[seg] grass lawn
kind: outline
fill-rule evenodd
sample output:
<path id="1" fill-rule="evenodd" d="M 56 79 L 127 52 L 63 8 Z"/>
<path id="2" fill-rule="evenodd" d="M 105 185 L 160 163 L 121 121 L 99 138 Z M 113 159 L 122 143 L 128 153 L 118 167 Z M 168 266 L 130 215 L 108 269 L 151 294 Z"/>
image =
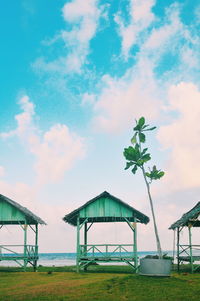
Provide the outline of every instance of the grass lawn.
<path id="1" fill-rule="evenodd" d="M 128 300 L 133 301 L 141 301 L 146 300 L 155 301 L 168 301 L 166 300 L 181 301 L 200 300 L 200 273 L 191 274 L 187 272 L 182 272 L 179 274 L 173 272 L 171 277 L 146 277 L 131 273 L 130 267 L 118 266 L 112 267 L 104 266 L 90 267 L 89 272 L 78 274 L 74 272 L 74 267 L 40 267 L 36 273 L 29 270 L 26 272 L 21 272 L 19 268 L 0 268 L 0 301 L 16 301 L 21 300 L 26 301 L 33 300 L 38 301 L 49 300 L 62 301 L 67 300 L 80 301 L 93 301 L 98 300 L 105 301 L 109 300 L 118 301 Z"/>

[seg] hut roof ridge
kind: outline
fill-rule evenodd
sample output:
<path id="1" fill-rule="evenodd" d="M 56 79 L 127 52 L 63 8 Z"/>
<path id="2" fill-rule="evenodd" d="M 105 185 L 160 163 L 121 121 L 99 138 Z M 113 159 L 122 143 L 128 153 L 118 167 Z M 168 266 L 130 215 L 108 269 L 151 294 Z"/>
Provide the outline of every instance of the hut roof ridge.
<path id="1" fill-rule="evenodd" d="M 26 215 L 26 216 L 35 222 L 39 224 L 46 224 L 41 218 L 37 216 L 28 209 L 27 208 L 22 206 L 18 203 L 5 196 L 1 194 L 0 195 L 0 200 L 2 199 L 4 201 L 10 204 Z"/>
<path id="2" fill-rule="evenodd" d="M 68 214 L 65 215 L 63 219 L 64 221 L 73 225 L 75 225 L 74 222 L 71 222 L 72 218 L 74 218 L 77 216 L 78 216 L 79 211 L 86 207 L 90 204 L 103 197 L 107 197 L 112 199 L 120 203 L 124 206 L 136 212 L 135 213 L 140 217 L 142 221 L 139 221 L 146 224 L 149 222 L 149 218 L 144 214 L 134 208 L 120 199 L 112 195 L 106 191 L 105 191 L 103 192 L 85 203 L 85 204 L 79 207 Z"/>
<path id="3" fill-rule="evenodd" d="M 191 219 L 196 219 L 200 214 L 200 200 L 194 207 L 187 212 L 182 215 L 182 217 L 172 224 L 169 228 L 170 229 L 174 229 L 178 227 L 185 226 L 191 221 L 193 220 Z"/>

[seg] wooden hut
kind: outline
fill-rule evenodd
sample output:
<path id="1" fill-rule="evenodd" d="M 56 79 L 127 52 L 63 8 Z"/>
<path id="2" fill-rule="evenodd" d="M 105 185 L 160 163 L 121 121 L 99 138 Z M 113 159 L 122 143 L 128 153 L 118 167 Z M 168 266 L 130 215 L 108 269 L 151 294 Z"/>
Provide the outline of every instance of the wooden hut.
<path id="1" fill-rule="evenodd" d="M 191 266 L 191 270 L 192 272 L 198 268 L 200 267 L 200 265 L 198 265 L 194 266 L 194 261 L 199 262 L 200 260 L 200 245 L 196 245 L 192 243 L 192 228 L 196 227 L 200 227 L 200 202 L 198 202 L 191 210 L 184 214 L 181 218 L 171 225 L 169 229 L 175 230 L 176 234 L 176 241 L 177 253 L 178 271 L 179 271 L 181 262 L 189 262 Z M 188 230 L 188 243 L 184 245 L 181 241 L 181 237 L 180 232 L 185 228 L 189 229 Z"/>
<path id="2" fill-rule="evenodd" d="M 46 224 L 43 220 L 24 207 L 12 200 L 0 194 L 0 229 L 6 225 L 15 225 L 21 227 L 24 233 L 24 240 L 23 244 L 19 245 L 0 245 L 0 261 L 14 261 L 26 269 L 27 264 L 30 263 L 33 267 L 35 271 L 37 267 L 38 253 L 38 224 Z M 35 239 L 34 240 L 34 244 L 31 245 L 27 244 L 27 231 L 29 227 L 33 231 Z"/>
<path id="3" fill-rule="evenodd" d="M 63 219 L 64 221 L 72 225 L 77 227 L 77 272 L 79 272 L 80 268 L 86 269 L 88 265 L 92 263 L 109 262 L 124 262 L 128 264 L 136 270 L 138 267 L 137 244 L 137 230 L 136 225 L 138 222 L 146 224 L 149 222 L 149 218 L 126 203 L 105 191 L 101 194 L 87 202 L 82 206 L 68 214 Z M 87 243 L 87 234 L 89 230 L 94 223 L 101 223 L 103 222 L 126 222 L 132 231 L 133 235 L 133 244 L 105 244 L 95 245 Z M 82 227 L 84 230 L 84 243 L 80 245 L 80 231 Z"/>

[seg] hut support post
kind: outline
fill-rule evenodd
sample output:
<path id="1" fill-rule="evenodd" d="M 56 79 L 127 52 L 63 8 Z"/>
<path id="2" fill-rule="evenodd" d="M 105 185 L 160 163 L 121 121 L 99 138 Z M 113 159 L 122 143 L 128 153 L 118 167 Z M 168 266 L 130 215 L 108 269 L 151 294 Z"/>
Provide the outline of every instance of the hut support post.
<path id="1" fill-rule="evenodd" d="M 175 262 L 175 249 L 176 237 L 176 233 L 174 228 L 173 233 L 173 265 Z"/>
<path id="2" fill-rule="evenodd" d="M 190 259 L 191 271 L 193 274 L 194 269 L 193 265 L 193 261 L 192 246 L 192 236 L 191 231 L 191 227 L 189 224 L 188 228 L 189 238 L 189 245 L 190 255 Z"/>
<path id="3" fill-rule="evenodd" d="M 180 247 L 180 231 L 178 226 L 177 229 L 177 268 L 179 273 L 180 267 L 180 261 L 179 257 Z"/>
<path id="4" fill-rule="evenodd" d="M 84 242 L 85 248 L 84 249 L 84 253 L 87 253 L 87 230 L 88 232 L 87 227 L 87 223 L 85 223 L 84 228 Z"/>
<path id="5" fill-rule="evenodd" d="M 87 257 L 87 230 L 88 232 L 87 225 L 87 221 L 84 225 L 84 257 Z M 88 270 L 87 269 L 87 266 L 88 265 L 84 266 L 84 271 Z"/>
<path id="6" fill-rule="evenodd" d="M 38 253 L 38 224 L 36 224 L 35 227 L 35 254 L 34 267 L 34 271 L 37 271 L 37 267 Z"/>
<path id="7" fill-rule="evenodd" d="M 138 264 L 137 249 L 137 232 L 136 223 L 136 219 L 134 219 L 134 226 L 131 224 L 127 218 L 124 218 L 127 223 L 133 232 L 133 248 L 134 260 L 134 264 L 135 270 L 136 272 L 138 268 Z"/>
<path id="8" fill-rule="evenodd" d="M 27 224 L 24 224 L 23 231 L 24 229 L 24 272 L 26 270 L 27 262 L 27 226 L 28 228 Z"/>
<path id="9" fill-rule="evenodd" d="M 136 217 L 134 220 L 134 250 L 135 264 L 136 272 L 138 269 L 138 263 L 137 248 L 137 230 Z"/>
<path id="10" fill-rule="evenodd" d="M 77 221 L 77 248 L 76 263 L 76 269 L 77 273 L 79 273 L 79 269 L 80 253 L 80 219 L 78 216 Z"/>

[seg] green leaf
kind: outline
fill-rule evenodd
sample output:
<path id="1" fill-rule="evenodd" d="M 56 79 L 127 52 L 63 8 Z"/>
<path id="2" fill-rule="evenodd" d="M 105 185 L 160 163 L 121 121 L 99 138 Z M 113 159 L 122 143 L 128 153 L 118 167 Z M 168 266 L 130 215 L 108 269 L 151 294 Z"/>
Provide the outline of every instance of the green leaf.
<path id="1" fill-rule="evenodd" d="M 127 147 L 129 148 L 125 148 L 123 153 L 126 159 L 126 160 L 131 161 L 135 161 L 136 157 L 135 159 L 135 149 L 131 146 Z"/>
<path id="2" fill-rule="evenodd" d="M 141 143 L 144 143 L 146 139 L 145 135 L 143 133 L 139 133 L 139 139 Z"/>
<path id="3" fill-rule="evenodd" d="M 132 129 L 135 131 L 140 131 L 140 128 L 138 124 Z"/>
<path id="4" fill-rule="evenodd" d="M 145 122 L 145 118 L 143 117 L 141 117 L 138 122 L 139 127 L 142 129 L 143 125 L 144 127 Z"/>
<path id="5" fill-rule="evenodd" d="M 149 148 L 144 148 L 141 153 L 141 155 L 144 155 L 148 149 Z"/>
<path id="6" fill-rule="evenodd" d="M 146 154 L 142 156 L 142 161 L 143 159 L 144 163 L 150 160 L 151 160 L 151 158 L 150 154 Z"/>
<path id="7" fill-rule="evenodd" d="M 145 175 L 150 178 L 151 176 L 151 174 L 147 172 L 146 171 Z"/>
<path id="8" fill-rule="evenodd" d="M 156 126 L 143 130 L 146 131 L 151 131 L 157 128 L 156 127 Z"/>
<path id="9" fill-rule="evenodd" d="M 135 133 L 131 140 L 131 142 L 133 145 L 137 143 L 137 138 L 136 140 L 137 134 L 138 133 Z"/>
<path id="10" fill-rule="evenodd" d="M 126 162 L 126 165 L 125 170 L 126 170 L 135 163 L 133 162 Z"/>
<path id="11" fill-rule="evenodd" d="M 141 117 L 138 122 L 136 119 L 136 126 L 134 128 L 135 131 L 139 131 L 140 132 L 144 126 L 145 124 L 145 118 L 143 117 Z"/>
<path id="12" fill-rule="evenodd" d="M 141 156 L 139 144 L 137 143 L 136 142 L 135 149 L 135 160 L 136 162 L 139 158 L 140 159 Z"/>
<path id="13" fill-rule="evenodd" d="M 137 162 L 137 166 L 142 166 L 144 163 L 145 162 L 141 159 L 140 158 Z"/>
<path id="14" fill-rule="evenodd" d="M 165 173 L 162 171 L 161 170 L 158 174 L 159 179 L 164 176 Z"/>
<path id="15" fill-rule="evenodd" d="M 135 174 L 137 170 L 137 166 L 136 164 L 132 170 L 132 173 Z"/>
<path id="16" fill-rule="evenodd" d="M 150 169 L 150 173 L 145 174 L 148 176 L 146 177 L 148 177 L 152 180 L 157 180 L 161 178 L 163 175 L 164 177 L 164 172 L 160 170 L 157 170 L 156 166 L 154 165 L 151 171 Z"/>

